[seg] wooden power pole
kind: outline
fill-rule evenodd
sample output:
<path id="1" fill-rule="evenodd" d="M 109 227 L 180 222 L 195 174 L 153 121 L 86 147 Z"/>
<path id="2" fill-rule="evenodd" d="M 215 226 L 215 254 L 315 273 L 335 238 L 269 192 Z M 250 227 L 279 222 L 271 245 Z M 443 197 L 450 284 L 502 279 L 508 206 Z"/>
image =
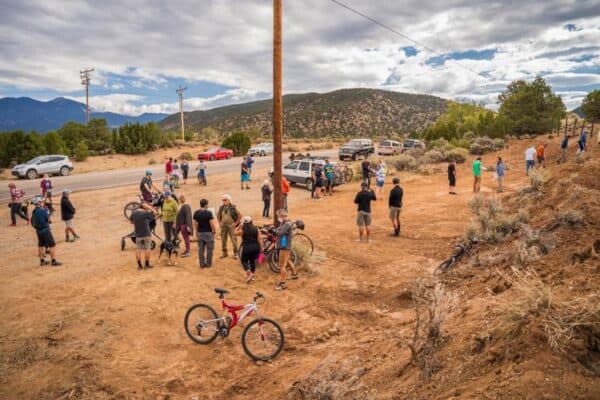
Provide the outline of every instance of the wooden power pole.
<path id="1" fill-rule="evenodd" d="M 273 117 L 273 143 L 274 147 L 273 160 L 274 211 L 276 211 L 282 208 L 282 147 L 283 125 L 282 79 L 282 21 L 283 19 L 282 0 L 273 0 Z M 274 212 L 274 222 L 277 227 L 278 224 L 276 212 Z"/>
<path id="2" fill-rule="evenodd" d="M 81 84 L 85 86 L 86 96 L 86 127 L 89 123 L 89 89 L 90 79 L 91 81 L 90 73 L 94 71 L 94 68 L 86 68 L 80 71 Z"/>
<path id="3" fill-rule="evenodd" d="M 185 142 L 185 133 L 184 135 L 185 129 L 184 122 L 183 101 L 183 93 L 187 88 L 188 87 L 183 87 L 180 85 L 176 91 L 179 97 L 180 122 L 181 128 L 181 140 Z"/>

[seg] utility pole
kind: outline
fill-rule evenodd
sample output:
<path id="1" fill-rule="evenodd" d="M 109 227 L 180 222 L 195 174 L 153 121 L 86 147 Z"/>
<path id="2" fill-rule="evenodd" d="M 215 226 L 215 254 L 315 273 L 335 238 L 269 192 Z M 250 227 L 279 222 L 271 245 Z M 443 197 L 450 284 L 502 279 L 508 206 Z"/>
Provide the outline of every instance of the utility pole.
<path id="1" fill-rule="evenodd" d="M 565 125 L 564 132 L 564 136 L 567 136 L 568 122 L 568 116 L 566 116 L 565 119 Z"/>
<path id="2" fill-rule="evenodd" d="M 86 95 L 86 127 L 89 123 L 89 89 L 90 79 L 91 81 L 90 73 L 94 71 L 94 68 L 89 68 L 89 67 L 82 70 L 80 70 L 80 74 L 81 82 L 85 87 Z"/>
<path id="3" fill-rule="evenodd" d="M 180 84 L 178 88 L 176 91 L 179 96 L 179 107 L 180 111 L 181 129 L 181 140 L 185 141 L 185 135 L 184 137 L 185 128 L 184 123 L 183 102 L 183 92 L 188 88 L 186 87 L 182 87 Z"/>
<path id="4" fill-rule="evenodd" d="M 282 84 L 282 21 L 283 19 L 282 0 L 273 0 L 273 118 L 273 144 L 274 146 L 273 159 L 274 210 L 276 211 L 282 208 L 282 146 L 283 124 Z M 276 212 L 273 212 L 274 224 L 278 227 L 278 222 Z"/>

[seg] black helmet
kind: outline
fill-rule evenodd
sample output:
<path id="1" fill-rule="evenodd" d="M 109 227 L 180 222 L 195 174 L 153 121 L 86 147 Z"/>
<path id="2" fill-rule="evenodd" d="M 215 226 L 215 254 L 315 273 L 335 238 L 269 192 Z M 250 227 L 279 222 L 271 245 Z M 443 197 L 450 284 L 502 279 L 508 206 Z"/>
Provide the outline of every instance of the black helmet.
<path id="1" fill-rule="evenodd" d="M 301 220 L 297 220 L 295 223 L 296 227 L 301 230 L 304 230 L 305 226 L 304 222 Z"/>

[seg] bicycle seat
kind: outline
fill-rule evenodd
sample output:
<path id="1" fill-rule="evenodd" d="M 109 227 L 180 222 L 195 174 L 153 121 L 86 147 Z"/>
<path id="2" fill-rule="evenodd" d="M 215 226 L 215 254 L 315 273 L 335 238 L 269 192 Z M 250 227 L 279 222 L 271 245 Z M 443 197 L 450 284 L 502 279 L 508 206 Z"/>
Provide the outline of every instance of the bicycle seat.
<path id="1" fill-rule="evenodd" d="M 221 296 L 222 296 L 229 293 L 229 291 L 225 289 L 221 288 L 215 288 L 214 291 Z"/>

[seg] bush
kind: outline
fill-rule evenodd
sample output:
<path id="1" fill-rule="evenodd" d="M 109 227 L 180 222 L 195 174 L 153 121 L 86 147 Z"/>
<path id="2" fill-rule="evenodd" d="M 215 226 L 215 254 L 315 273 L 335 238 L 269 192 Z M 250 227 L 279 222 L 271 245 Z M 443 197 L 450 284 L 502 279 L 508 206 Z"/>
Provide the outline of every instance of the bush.
<path id="1" fill-rule="evenodd" d="M 235 132 L 228 136 L 224 139 L 221 145 L 223 147 L 228 148 L 233 150 L 236 156 L 246 155 L 251 146 L 251 139 L 246 133 L 242 132 Z"/>
<path id="2" fill-rule="evenodd" d="M 545 169 L 533 169 L 529 171 L 530 182 L 530 186 L 532 190 L 537 191 L 542 191 L 547 182 L 551 179 L 551 174 L 549 170 Z"/>
<path id="3" fill-rule="evenodd" d="M 82 161 L 86 160 L 89 155 L 89 151 L 88 147 L 85 142 L 81 141 L 75 147 L 73 153 L 74 159 L 77 161 Z"/>
<path id="4" fill-rule="evenodd" d="M 447 140 L 443 138 L 439 138 L 431 142 L 429 145 L 430 148 L 439 150 L 443 152 L 450 150 L 453 146 Z"/>
<path id="5" fill-rule="evenodd" d="M 187 152 L 183 152 L 179 157 L 180 160 L 184 160 L 189 161 L 193 160 L 191 153 Z"/>
<path id="6" fill-rule="evenodd" d="M 462 148 L 455 148 L 450 150 L 445 153 L 445 160 L 448 162 L 464 163 L 467 159 L 468 155 L 468 151 L 466 149 Z"/>
<path id="7" fill-rule="evenodd" d="M 408 154 L 401 154 L 395 162 L 394 165 L 397 171 L 414 170 L 418 168 L 419 164 L 418 160 L 414 157 Z"/>
<path id="8" fill-rule="evenodd" d="M 151 158 L 148 163 L 150 165 L 154 165 L 158 162 L 153 158 Z"/>
<path id="9" fill-rule="evenodd" d="M 445 160 L 445 156 L 443 152 L 438 150 L 433 149 L 428 151 L 423 155 L 422 160 L 425 163 L 436 163 L 441 162 Z"/>

